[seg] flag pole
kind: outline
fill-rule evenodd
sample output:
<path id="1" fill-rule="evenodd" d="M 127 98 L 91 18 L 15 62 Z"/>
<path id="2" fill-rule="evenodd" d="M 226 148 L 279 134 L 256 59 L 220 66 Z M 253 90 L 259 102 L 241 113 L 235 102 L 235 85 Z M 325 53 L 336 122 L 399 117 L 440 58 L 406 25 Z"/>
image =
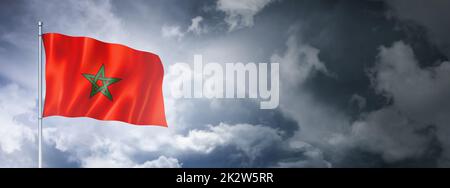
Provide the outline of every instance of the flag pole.
<path id="1" fill-rule="evenodd" d="M 39 35 L 38 39 L 39 43 L 38 50 L 38 168 L 42 168 L 42 28 L 43 24 L 40 20 L 38 23 Z"/>

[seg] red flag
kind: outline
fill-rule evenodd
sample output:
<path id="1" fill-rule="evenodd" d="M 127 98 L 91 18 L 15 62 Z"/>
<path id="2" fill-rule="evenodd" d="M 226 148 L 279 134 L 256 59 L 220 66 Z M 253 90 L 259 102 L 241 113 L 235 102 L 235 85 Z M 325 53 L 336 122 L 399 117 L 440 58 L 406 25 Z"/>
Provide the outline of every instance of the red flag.
<path id="1" fill-rule="evenodd" d="M 164 109 L 162 86 L 164 72 L 162 63 L 157 55 L 147 52 L 135 50 L 123 45 L 102 42 L 88 37 L 75 37 L 54 33 L 48 33 L 43 35 L 46 58 L 46 95 L 43 116 L 89 117 L 101 120 L 115 120 L 138 125 L 152 125 L 167 126 Z"/>

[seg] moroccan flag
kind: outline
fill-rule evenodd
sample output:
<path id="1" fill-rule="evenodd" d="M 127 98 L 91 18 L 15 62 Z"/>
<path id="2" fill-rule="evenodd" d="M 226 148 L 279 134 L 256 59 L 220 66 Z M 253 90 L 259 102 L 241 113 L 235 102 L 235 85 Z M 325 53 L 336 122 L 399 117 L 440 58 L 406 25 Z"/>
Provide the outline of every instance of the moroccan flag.
<path id="1" fill-rule="evenodd" d="M 167 126 L 165 115 L 162 90 L 162 85 L 164 72 L 162 62 L 157 55 L 147 52 L 132 49 L 123 45 L 102 42 L 88 37 L 75 37 L 54 33 L 48 33 L 43 35 L 46 59 L 46 93 L 43 116 L 88 117 L 103 120 L 114 120 L 139 125 L 150 125 Z"/>

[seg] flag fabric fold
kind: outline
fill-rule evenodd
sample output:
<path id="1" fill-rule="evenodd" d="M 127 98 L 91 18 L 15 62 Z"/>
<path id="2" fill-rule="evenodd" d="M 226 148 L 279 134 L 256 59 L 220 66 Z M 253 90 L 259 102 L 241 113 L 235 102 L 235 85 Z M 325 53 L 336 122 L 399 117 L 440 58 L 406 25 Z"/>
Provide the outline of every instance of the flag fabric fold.
<path id="1" fill-rule="evenodd" d="M 156 54 L 132 49 L 123 45 L 102 42 L 88 37 L 75 37 L 54 33 L 45 33 L 43 37 L 46 59 L 46 92 L 43 116 L 88 117 L 100 120 L 115 120 L 137 125 L 148 125 L 167 126 L 165 115 L 162 88 L 164 72 L 162 62 Z"/>

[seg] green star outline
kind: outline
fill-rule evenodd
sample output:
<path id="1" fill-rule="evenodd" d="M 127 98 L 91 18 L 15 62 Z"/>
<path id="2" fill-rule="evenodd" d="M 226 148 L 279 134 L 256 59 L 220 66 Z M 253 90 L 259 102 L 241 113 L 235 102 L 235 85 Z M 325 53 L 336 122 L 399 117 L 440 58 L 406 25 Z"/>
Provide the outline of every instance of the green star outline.
<path id="1" fill-rule="evenodd" d="M 113 97 L 108 88 L 109 85 L 116 83 L 122 79 L 119 78 L 105 77 L 105 67 L 102 63 L 102 65 L 99 70 L 95 75 L 83 73 L 82 74 L 91 84 L 92 86 L 90 94 L 90 98 L 94 96 L 98 93 L 100 92 L 110 100 L 113 101 Z M 97 84 L 98 79 L 102 81 L 102 86 L 97 85 Z"/>

